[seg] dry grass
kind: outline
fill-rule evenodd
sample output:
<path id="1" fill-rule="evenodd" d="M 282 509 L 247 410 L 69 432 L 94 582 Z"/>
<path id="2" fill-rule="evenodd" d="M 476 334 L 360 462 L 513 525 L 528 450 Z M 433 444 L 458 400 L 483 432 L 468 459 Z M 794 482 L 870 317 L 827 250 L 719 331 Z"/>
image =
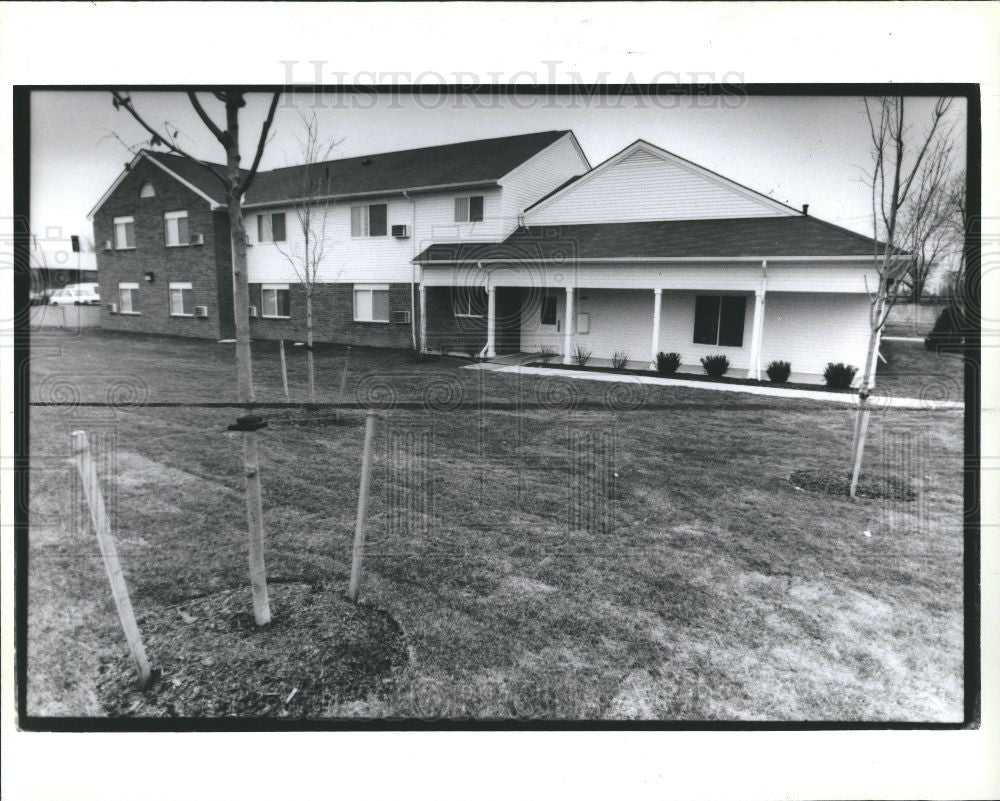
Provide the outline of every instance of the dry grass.
<path id="1" fill-rule="evenodd" d="M 953 413 L 889 412 L 873 415 L 866 470 L 900 472 L 919 494 L 911 503 L 860 501 L 798 491 L 787 479 L 791 471 L 843 469 L 853 418 L 847 409 L 747 397 L 746 403 L 717 406 L 720 396 L 702 390 L 650 389 L 645 400 L 677 405 L 655 411 L 387 412 L 378 427 L 364 598 L 398 620 L 410 644 L 411 663 L 392 692 L 333 706 L 328 714 L 351 716 L 957 721 L 962 714 L 961 415 Z M 225 409 L 92 409 L 59 407 L 32 410 L 32 520 L 29 569 L 29 711 L 38 714 L 98 714 L 94 692 L 98 661 L 123 649 L 95 542 L 71 506 L 73 480 L 66 467 L 71 429 L 116 431 L 118 458 L 112 497 L 122 558 L 139 613 L 197 595 L 242 586 L 247 579 L 239 436 L 222 432 L 236 413 Z M 281 410 L 261 436 L 268 571 L 275 578 L 347 584 L 362 432 L 361 415 Z M 90 335 L 61 342 L 62 354 L 35 362 L 35 392 L 59 374 L 79 385 L 79 396 L 100 398 L 117 379 L 145 384 L 150 400 L 229 397 L 232 376 L 221 345 Z M 351 393 L 377 380 L 397 396 L 417 399 L 448 386 L 471 402 L 479 398 L 553 398 L 553 379 L 524 379 L 457 369 L 458 360 L 416 365 L 405 354 L 357 350 Z M 320 357 L 322 397 L 335 395 L 341 353 L 333 351 Z M 281 391 L 264 352 L 255 372 L 265 398 Z M 600 398 L 604 388 L 581 380 L 568 388 L 580 398 Z"/>

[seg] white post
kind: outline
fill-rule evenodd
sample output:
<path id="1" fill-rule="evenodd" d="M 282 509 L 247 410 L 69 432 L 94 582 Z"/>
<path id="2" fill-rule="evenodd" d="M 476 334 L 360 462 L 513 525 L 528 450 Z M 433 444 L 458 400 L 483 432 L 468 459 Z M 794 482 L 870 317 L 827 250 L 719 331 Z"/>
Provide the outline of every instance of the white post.
<path id="1" fill-rule="evenodd" d="M 486 358 L 493 358 L 496 356 L 495 345 L 495 327 L 496 305 L 495 287 L 487 285 L 488 303 L 487 328 Z"/>
<path id="2" fill-rule="evenodd" d="M 563 364 L 572 364 L 572 346 L 573 338 L 574 308 L 573 287 L 567 285 L 566 290 L 566 298 L 564 320 Z"/>
<path id="3" fill-rule="evenodd" d="M 427 334 L 426 311 L 426 287 L 422 282 L 419 288 L 419 309 L 420 319 L 419 323 L 420 353 L 427 353 Z"/>
<path id="4" fill-rule="evenodd" d="M 72 435 L 74 457 L 82 483 L 84 497 L 88 505 L 117 610 L 140 680 L 141 686 L 146 687 L 151 679 L 151 671 L 128 592 L 100 488 L 97 471 L 90 454 L 87 434 L 83 431 L 74 431 Z"/>
<path id="5" fill-rule="evenodd" d="M 659 350 L 659 339 L 661 320 L 662 292 L 662 288 L 654 288 L 654 295 L 653 322 L 649 369 L 654 372 L 657 368 L 657 357 Z"/>
<path id="6" fill-rule="evenodd" d="M 283 338 L 279 342 L 279 349 L 281 373 L 282 374 L 283 392 L 287 402 L 289 399 L 289 393 L 287 375 L 287 369 L 286 358 Z"/>
<path id="7" fill-rule="evenodd" d="M 761 343 L 764 296 L 762 290 L 755 290 L 754 300 L 752 332 L 748 378 L 760 380 L 761 375 Z"/>

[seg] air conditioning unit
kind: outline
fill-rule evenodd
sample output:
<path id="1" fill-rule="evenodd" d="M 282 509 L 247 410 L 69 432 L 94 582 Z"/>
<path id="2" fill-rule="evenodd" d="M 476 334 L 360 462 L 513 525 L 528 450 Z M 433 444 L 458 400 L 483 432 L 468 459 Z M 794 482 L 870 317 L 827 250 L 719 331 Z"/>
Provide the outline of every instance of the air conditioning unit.
<path id="1" fill-rule="evenodd" d="M 200 233 L 195 233 L 190 236 L 190 244 L 192 245 L 199 246 L 204 245 L 204 235 Z"/>
<path id="2" fill-rule="evenodd" d="M 409 324 L 411 321 L 411 314 L 409 310 L 401 310 L 392 312 L 392 322 L 396 324 Z"/>
<path id="3" fill-rule="evenodd" d="M 113 250 L 113 244 L 112 240 L 106 240 L 104 244 L 104 248 L 102 248 L 106 251 L 110 251 Z"/>
<path id="4" fill-rule="evenodd" d="M 118 314 L 118 308 L 117 304 L 113 303 L 107 303 L 106 306 L 108 312 L 112 314 Z"/>
<path id="5" fill-rule="evenodd" d="M 258 315 L 258 307 L 252 304 L 249 308 L 249 318 L 256 318 Z"/>
<path id="6" fill-rule="evenodd" d="M 391 228 L 392 237 L 397 238 L 404 239 L 409 238 L 408 226 L 404 225 L 393 225 Z"/>
<path id="7" fill-rule="evenodd" d="M 198 318 L 208 318 L 208 310 L 207 306 L 202 305 L 200 306 L 194 306 L 194 316 Z"/>

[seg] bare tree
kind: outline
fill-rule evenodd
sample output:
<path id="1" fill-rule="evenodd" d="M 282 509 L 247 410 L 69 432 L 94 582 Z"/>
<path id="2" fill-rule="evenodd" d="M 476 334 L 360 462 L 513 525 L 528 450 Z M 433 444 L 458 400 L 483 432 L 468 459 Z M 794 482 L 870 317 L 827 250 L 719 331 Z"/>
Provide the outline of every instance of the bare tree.
<path id="1" fill-rule="evenodd" d="M 952 191 L 955 178 L 953 160 L 954 142 L 950 135 L 943 135 L 935 142 L 924 161 L 915 184 L 913 200 L 900 210 L 900 243 L 912 256 L 909 270 L 902 276 L 900 289 L 915 303 L 921 300 L 930 272 L 940 265 L 942 259 L 953 252 L 954 240 L 951 230 L 954 222 L 956 193 Z"/>
<path id="2" fill-rule="evenodd" d="M 284 250 L 276 245 L 291 266 L 304 290 L 306 301 L 306 340 L 309 401 L 315 403 L 315 376 L 313 350 L 313 298 L 325 257 L 327 243 L 326 230 L 330 214 L 332 183 L 329 167 L 326 163 L 339 143 L 336 139 L 321 137 L 315 110 L 310 115 L 300 110 L 303 133 L 299 140 L 302 157 L 293 205 L 302 235 L 301 247 L 291 239 Z"/>
<path id="3" fill-rule="evenodd" d="M 933 207 L 942 188 L 940 176 L 947 173 L 945 167 L 934 162 L 947 160 L 952 150 L 944 142 L 950 138 L 944 126 L 952 100 L 943 98 L 936 101 L 928 125 L 916 138 L 914 154 L 909 156 L 915 135 L 905 119 L 906 104 L 904 97 L 883 97 L 872 100 L 865 97 L 864 105 L 870 132 L 874 165 L 871 177 L 871 203 L 876 244 L 873 259 L 877 275 L 877 287 L 868 287 L 871 300 L 869 342 L 859 391 L 859 405 L 852 446 L 852 474 L 849 496 L 855 497 L 862 461 L 865 438 L 870 417 L 868 398 L 873 382 L 880 339 L 891 308 L 896 303 L 905 284 L 903 279 L 912 269 L 913 257 L 904 250 L 913 241 L 911 232 L 923 219 L 913 200 L 926 190 L 923 215 Z M 880 254 L 879 239 L 883 242 Z"/>
<path id="4" fill-rule="evenodd" d="M 232 251 L 233 294 L 239 403 L 252 405 L 255 401 L 251 361 L 246 239 L 241 200 L 254 180 L 263 154 L 281 92 L 273 92 L 264 123 L 261 128 L 250 170 L 242 169 L 239 141 L 239 112 L 246 105 L 245 92 L 236 88 L 211 92 L 225 108 L 225 126 L 214 122 L 193 90 L 186 94 L 200 119 L 223 147 L 226 157 L 224 168 L 193 156 L 179 145 L 177 127 L 167 122 L 158 128 L 148 123 L 139 113 L 127 92 L 111 91 L 115 109 L 125 109 L 150 136 L 148 143 L 151 147 L 161 146 L 173 153 L 201 166 L 218 179 L 225 193 Z M 243 433 L 244 468 L 249 541 L 249 567 L 256 625 L 267 625 L 271 619 L 263 554 L 263 520 L 257 436 L 255 426 L 259 423 L 251 416 L 244 416 L 237 425 Z"/>

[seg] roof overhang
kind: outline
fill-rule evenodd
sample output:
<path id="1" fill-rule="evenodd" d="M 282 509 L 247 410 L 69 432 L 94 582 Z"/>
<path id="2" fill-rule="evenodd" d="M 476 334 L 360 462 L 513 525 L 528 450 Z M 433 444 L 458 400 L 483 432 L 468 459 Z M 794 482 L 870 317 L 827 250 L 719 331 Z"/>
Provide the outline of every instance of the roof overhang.
<path id="1" fill-rule="evenodd" d="M 242 209 L 247 210 L 289 206 L 305 202 L 319 203 L 330 202 L 338 202 L 371 198 L 396 196 L 403 197 L 408 195 L 460 190 L 483 189 L 499 188 L 499 183 L 495 180 L 480 181 L 397 188 L 364 192 L 335 194 L 322 196 L 314 198 L 292 198 L 243 204 Z"/>
<path id="2" fill-rule="evenodd" d="M 565 264 L 569 261 L 576 263 L 605 263 L 654 264 L 689 263 L 718 263 L 722 264 L 741 263 L 776 263 L 791 262 L 855 263 L 862 264 L 874 263 L 872 255 L 837 255 L 815 256 L 733 256 L 643 257 L 578 257 L 567 260 L 566 258 L 542 257 L 534 259 L 515 259 L 499 257 L 477 257 L 427 260 L 417 257 L 412 261 L 424 265 L 451 265 L 473 262 L 485 265 L 493 263 L 500 264 L 509 264 L 524 263 L 528 264 L 549 263 Z M 897 256 L 892 260 L 907 260 L 911 257 Z"/>

